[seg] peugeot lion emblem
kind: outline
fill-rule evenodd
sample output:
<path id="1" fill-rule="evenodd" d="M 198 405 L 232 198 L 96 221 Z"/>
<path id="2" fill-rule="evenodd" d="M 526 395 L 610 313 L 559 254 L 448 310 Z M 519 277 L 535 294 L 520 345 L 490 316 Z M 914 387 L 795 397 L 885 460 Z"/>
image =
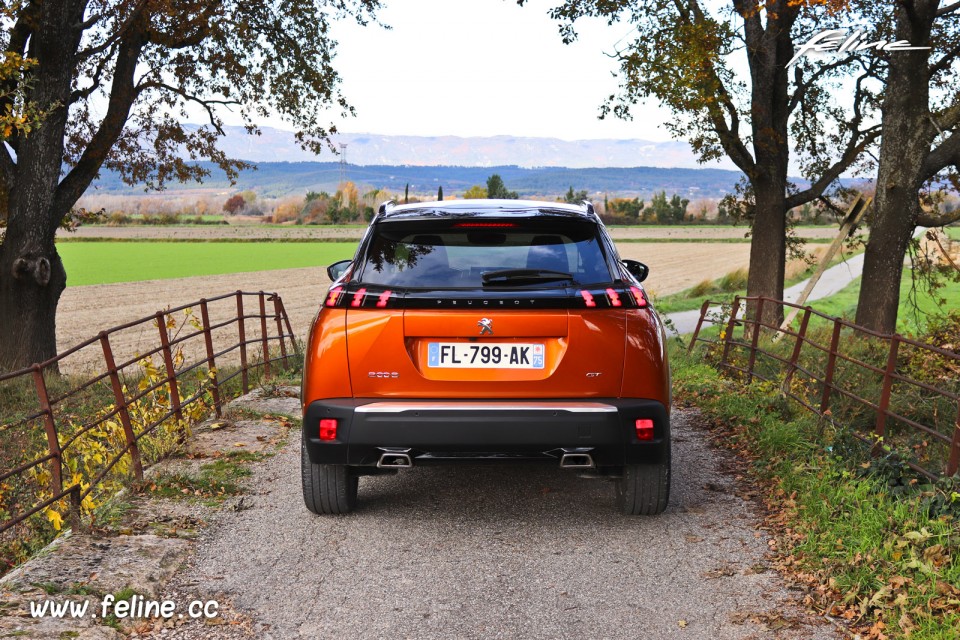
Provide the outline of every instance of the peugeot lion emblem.
<path id="1" fill-rule="evenodd" d="M 477 324 L 480 328 L 480 335 L 484 335 L 486 333 L 493 334 L 492 324 L 492 320 L 487 318 L 482 318 Z"/>

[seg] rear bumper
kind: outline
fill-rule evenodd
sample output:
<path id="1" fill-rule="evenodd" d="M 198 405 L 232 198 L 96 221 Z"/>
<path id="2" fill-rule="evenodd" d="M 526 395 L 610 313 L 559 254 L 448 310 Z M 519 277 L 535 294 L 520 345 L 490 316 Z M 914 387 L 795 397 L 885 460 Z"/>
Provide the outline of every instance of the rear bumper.
<path id="1" fill-rule="evenodd" d="M 566 449 L 587 449 L 598 467 L 665 462 L 669 459 L 670 439 L 669 415 L 661 403 L 653 400 L 604 398 L 595 399 L 493 400 L 397 400 L 345 398 L 316 401 L 307 406 L 303 422 L 303 439 L 312 463 L 366 466 L 375 466 L 385 449 L 407 449 L 415 464 L 512 459 L 558 461 Z M 635 420 L 648 417 L 654 421 L 654 438 L 651 442 L 636 439 Z M 337 419 L 336 440 L 322 441 L 319 437 L 319 420 Z"/>

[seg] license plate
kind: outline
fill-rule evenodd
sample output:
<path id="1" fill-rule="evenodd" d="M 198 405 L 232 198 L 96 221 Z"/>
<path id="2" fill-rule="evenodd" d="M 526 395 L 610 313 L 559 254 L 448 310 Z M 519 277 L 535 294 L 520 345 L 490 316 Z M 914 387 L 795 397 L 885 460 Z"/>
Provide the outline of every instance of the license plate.
<path id="1" fill-rule="evenodd" d="M 545 351 L 543 343 L 493 343 L 429 342 L 428 347 L 428 367 L 447 368 L 484 368 L 507 369 L 544 369 Z"/>

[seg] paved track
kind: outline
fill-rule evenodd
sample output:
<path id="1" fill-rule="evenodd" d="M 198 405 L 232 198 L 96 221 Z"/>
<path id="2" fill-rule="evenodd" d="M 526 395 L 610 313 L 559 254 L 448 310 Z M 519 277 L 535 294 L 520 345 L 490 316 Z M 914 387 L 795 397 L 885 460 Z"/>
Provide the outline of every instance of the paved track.
<path id="1" fill-rule="evenodd" d="M 582 479 L 556 468 L 487 466 L 422 468 L 360 481 L 361 509 L 346 517 L 315 517 L 302 506 L 299 474 L 299 439 L 296 432 L 282 453 L 257 466 L 252 509 L 222 514 L 201 540 L 195 559 L 171 586 L 172 592 L 224 598 L 252 618 L 252 636 L 264 638 L 636 638 L 642 639 L 835 638 L 835 629 L 799 610 L 778 576 L 764 566 L 767 544 L 752 503 L 738 496 L 744 489 L 721 467 L 733 465 L 727 454 L 711 449 L 694 413 L 675 412 L 674 474 L 670 508 L 658 518 L 627 518 L 614 511 L 612 486 L 604 481 Z M 164 633 L 163 638 L 247 637 L 241 627 L 212 629 L 192 623 Z"/>

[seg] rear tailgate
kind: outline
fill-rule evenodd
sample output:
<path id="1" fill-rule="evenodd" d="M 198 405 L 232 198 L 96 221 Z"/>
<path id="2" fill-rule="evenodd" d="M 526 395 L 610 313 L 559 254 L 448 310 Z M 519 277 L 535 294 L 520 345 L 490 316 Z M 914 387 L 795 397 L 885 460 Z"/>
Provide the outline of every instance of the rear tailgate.
<path id="1" fill-rule="evenodd" d="M 346 312 L 347 341 L 352 385 L 355 397 L 454 398 L 521 398 L 618 397 L 624 366 L 626 310 L 602 303 L 591 309 L 583 308 L 585 301 L 574 291 L 561 289 L 528 293 L 484 292 L 483 298 L 460 292 L 423 292 L 390 295 L 390 309 L 376 307 L 374 301 L 381 301 L 382 291 L 365 291 L 360 304 Z M 596 300 L 608 301 L 602 290 L 596 293 Z"/>

